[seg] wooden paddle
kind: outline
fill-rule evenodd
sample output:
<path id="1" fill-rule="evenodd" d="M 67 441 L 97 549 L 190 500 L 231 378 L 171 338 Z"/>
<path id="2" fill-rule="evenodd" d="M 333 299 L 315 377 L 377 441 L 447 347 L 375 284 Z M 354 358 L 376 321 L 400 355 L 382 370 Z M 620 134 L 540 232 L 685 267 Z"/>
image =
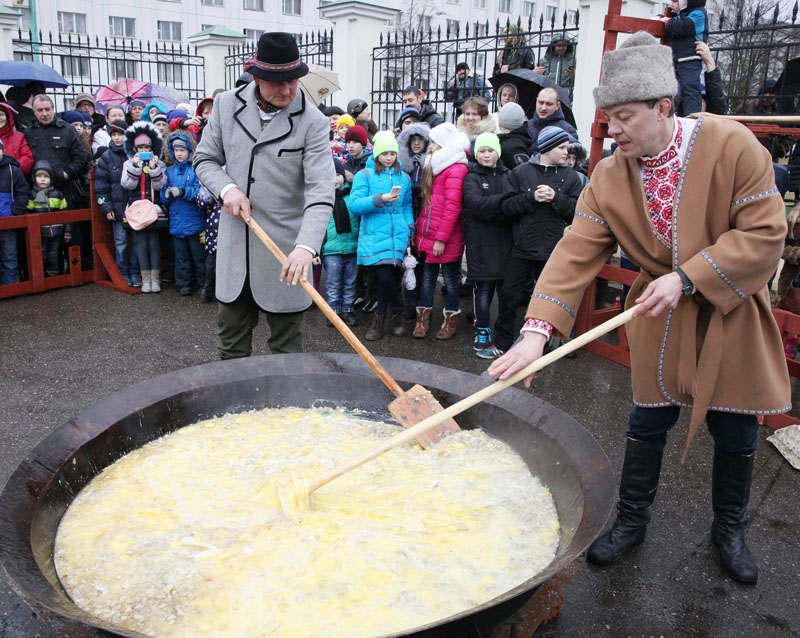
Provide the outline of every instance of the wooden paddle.
<path id="1" fill-rule="evenodd" d="M 632 317 L 637 306 L 634 307 L 601 324 L 543 356 L 505 380 L 495 382 L 454 404 L 437 414 L 433 415 L 389 439 L 374 446 L 361 455 L 330 470 L 309 483 L 307 491 L 308 495 L 342 475 L 435 427 L 444 419 L 454 416 L 483 401 L 545 367 L 569 353 L 573 352 L 599 337 L 627 323 Z"/>
<path id="2" fill-rule="evenodd" d="M 301 278 L 299 283 L 325 315 L 396 397 L 388 406 L 388 410 L 404 428 L 409 428 L 425 420 L 442 413 L 443 408 L 427 389 L 417 384 L 405 392 L 378 361 L 359 340 L 349 327 L 329 305 L 324 298 L 313 286 L 310 282 Z M 430 427 L 414 435 L 420 445 L 426 448 L 436 443 L 449 434 L 460 431 L 458 424 L 449 415 L 440 418 Z M 287 257 L 256 221 L 252 217 L 245 222 L 248 226 L 282 264 Z"/>

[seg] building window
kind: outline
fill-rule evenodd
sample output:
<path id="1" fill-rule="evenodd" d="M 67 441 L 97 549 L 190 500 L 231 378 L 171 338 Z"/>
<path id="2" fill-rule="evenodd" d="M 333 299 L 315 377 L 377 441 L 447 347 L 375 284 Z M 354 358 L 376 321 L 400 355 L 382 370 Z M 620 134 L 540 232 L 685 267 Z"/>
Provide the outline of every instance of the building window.
<path id="1" fill-rule="evenodd" d="M 262 11 L 264 10 L 263 5 L 263 0 L 244 0 L 244 9 L 249 10 L 253 10 Z"/>
<path id="2" fill-rule="evenodd" d="M 63 12 L 58 11 L 58 17 L 59 31 L 62 33 L 86 34 L 86 14 L 79 13 Z"/>
<path id="3" fill-rule="evenodd" d="M 283 13 L 290 15 L 301 15 L 301 0 L 283 0 Z"/>
<path id="4" fill-rule="evenodd" d="M 446 19 L 446 30 L 449 34 L 453 35 L 454 34 L 459 33 L 460 28 L 458 20 Z"/>
<path id="5" fill-rule="evenodd" d="M 384 77 L 383 88 L 384 91 L 393 92 L 398 92 L 402 90 L 402 77 L 388 75 Z"/>
<path id="6" fill-rule="evenodd" d="M 418 28 L 423 31 L 428 32 L 431 28 L 431 16 L 421 15 L 418 18 Z"/>
<path id="7" fill-rule="evenodd" d="M 177 63 L 158 63 L 157 70 L 158 82 L 161 84 L 181 84 L 183 80 L 182 65 Z"/>
<path id="8" fill-rule="evenodd" d="M 157 21 L 158 36 L 158 40 L 172 42 L 181 42 L 181 23 L 177 22 L 161 21 Z"/>
<path id="9" fill-rule="evenodd" d="M 201 4 L 203 5 L 212 6 L 223 6 L 223 0 L 201 0 Z"/>
<path id="10" fill-rule="evenodd" d="M 113 16 L 109 16 L 109 35 L 113 37 L 118 37 L 131 38 L 135 37 L 135 18 L 130 18 Z"/>
<path id="11" fill-rule="evenodd" d="M 536 3 L 528 0 L 524 0 L 522 7 L 522 13 L 524 17 L 531 18 L 535 18 L 536 12 Z"/>
<path id="12" fill-rule="evenodd" d="M 89 57 L 71 56 L 62 56 L 62 75 L 76 77 L 89 77 Z"/>
<path id="13" fill-rule="evenodd" d="M 114 80 L 129 78 L 134 78 L 138 77 L 137 65 L 136 61 L 126 60 L 111 60 L 111 73 Z"/>
<path id="14" fill-rule="evenodd" d="M 244 29 L 244 32 L 246 39 L 251 40 L 255 40 L 255 41 L 259 40 L 260 36 L 264 34 L 265 30 L 249 29 Z"/>
<path id="15" fill-rule="evenodd" d="M 577 24 L 577 11 L 573 10 L 568 10 L 567 13 L 567 24 L 572 25 L 574 25 L 573 26 Z"/>
<path id="16" fill-rule="evenodd" d="M 557 7 L 549 5 L 545 7 L 545 20 L 548 22 L 553 23 L 556 19 Z"/>
<path id="17" fill-rule="evenodd" d="M 498 12 L 505 13 L 511 13 L 512 9 L 512 4 L 511 0 L 498 0 Z"/>
<path id="18" fill-rule="evenodd" d="M 474 7 L 480 9 L 485 9 L 486 7 L 486 0 L 474 0 Z"/>

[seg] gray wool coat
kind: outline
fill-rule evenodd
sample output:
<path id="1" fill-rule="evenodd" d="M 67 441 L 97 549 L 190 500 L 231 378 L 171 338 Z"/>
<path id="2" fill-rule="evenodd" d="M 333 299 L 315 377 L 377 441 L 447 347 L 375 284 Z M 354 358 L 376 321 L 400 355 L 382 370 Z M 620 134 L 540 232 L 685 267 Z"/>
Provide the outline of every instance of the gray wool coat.
<path id="1" fill-rule="evenodd" d="M 217 95 L 212 113 L 193 158 L 193 166 L 200 181 L 218 199 L 223 187 L 233 182 L 249 197 L 253 217 L 287 256 L 299 243 L 319 251 L 332 213 L 335 191 L 335 171 L 329 143 L 329 120 L 315 106 L 308 104 L 300 89 L 290 105 L 281 110 L 263 130 L 254 91 L 257 83 L 252 82 L 246 86 Z M 279 281 L 281 264 L 239 218 L 222 213 L 219 226 L 216 274 L 216 297 L 223 302 L 232 302 L 240 295 L 248 275 L 254 300 L 262 310 L 283 313 L 300 311 L 309 307 L 311 299 L 300 285 L 291 287 Z"/>

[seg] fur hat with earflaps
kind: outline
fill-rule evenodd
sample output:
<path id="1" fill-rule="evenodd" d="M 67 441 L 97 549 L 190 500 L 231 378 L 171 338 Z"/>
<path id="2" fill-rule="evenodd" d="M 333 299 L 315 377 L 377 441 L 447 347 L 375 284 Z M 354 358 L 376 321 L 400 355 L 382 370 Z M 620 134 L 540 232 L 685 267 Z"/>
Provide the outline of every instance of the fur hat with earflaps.
<path id="1" fill-rule="evenodd" d="M 653 36 L 641 30 L 631 36 L 615 50 L 606 52 L 603 57 L 600 85 L 592 91 L 597 109 L 603 109 L 614 105 L 631 102 L 640 102 L 667 97 L 675 98 L 678 86 L 674 70 L 672 51 L 668 46 L 664 46 Z"/>

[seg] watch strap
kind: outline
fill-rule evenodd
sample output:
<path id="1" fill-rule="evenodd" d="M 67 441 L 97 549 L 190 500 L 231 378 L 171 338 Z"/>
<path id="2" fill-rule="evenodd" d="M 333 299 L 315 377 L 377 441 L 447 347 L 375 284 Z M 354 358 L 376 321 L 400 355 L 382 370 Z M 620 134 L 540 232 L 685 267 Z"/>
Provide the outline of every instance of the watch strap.
<path id="1" fill-rule="evenodd" d="M 696 291 L 696 287 L 680 267 L 676 267 L 675 271 L 681 279 L 683 284 L 682 291 L 682 295 L 686 296 L 691 295 Z"/>

